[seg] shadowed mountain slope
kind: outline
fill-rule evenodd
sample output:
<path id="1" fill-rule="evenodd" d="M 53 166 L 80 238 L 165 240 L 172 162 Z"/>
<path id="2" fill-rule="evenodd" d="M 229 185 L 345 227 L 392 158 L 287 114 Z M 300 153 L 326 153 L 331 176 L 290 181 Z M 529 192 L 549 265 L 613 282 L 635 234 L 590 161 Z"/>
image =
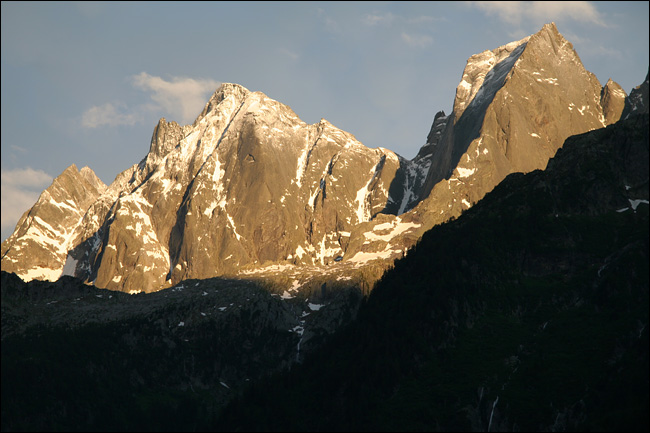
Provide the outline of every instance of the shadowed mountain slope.
<path id="1" fill-rule="evenodd" d="M 357 320 L 301 366 L 253 386 L 241 399 L 229 406 L 215 427 L 225 430 L 364 431 L 389 430 L 449 431 L 646 430 L 648 426 L 648 290 L 649 286 L 648 189 L 648 116 L 640 115 L 602 129 L 569 138 L 544 171 L 510 175 L 483 200 L 455 220 L 428 231 L 413 251 L 386 273 L 359 312 Z"/>

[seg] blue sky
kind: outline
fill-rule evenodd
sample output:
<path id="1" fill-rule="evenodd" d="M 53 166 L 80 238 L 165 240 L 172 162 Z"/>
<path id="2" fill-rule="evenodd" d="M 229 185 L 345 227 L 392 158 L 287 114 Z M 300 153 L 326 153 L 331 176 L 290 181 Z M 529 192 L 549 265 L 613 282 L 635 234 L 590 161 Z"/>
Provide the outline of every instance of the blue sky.
<path id="1" fill-rule="evenodd" d="M 33 204 L 42 190 L 71 163 L 92 168 L 105 183 L 110 183 L 118 173 L 140 161 L 148 151 L 152 130 L 160 117 L 190 124 L 222 81 L 238 83 L 290 106 L 303 121 L 313 124 L 323 118 L 349 132 L 368 147 L 385 147 L 411 159 L 424 143 L 434 116 L 439 109 L 449 113 L 468 57 L 535 33 L 547 22 L 554 21 L 562 34 L 573 44 L 585 66 L 604 84 L 611 76 L 627 93 L 643 81 L 648 70 L 649 2 L 181 2 L 1 2 L 1 102 L 2 240 L 12 232 L 20 215 Z"/>

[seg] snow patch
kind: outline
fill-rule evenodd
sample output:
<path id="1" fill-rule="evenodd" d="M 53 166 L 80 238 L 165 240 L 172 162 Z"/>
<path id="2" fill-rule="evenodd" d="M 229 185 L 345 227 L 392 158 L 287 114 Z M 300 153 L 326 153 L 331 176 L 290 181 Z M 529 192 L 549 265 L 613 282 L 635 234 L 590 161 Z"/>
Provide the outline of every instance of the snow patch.
<path id="1" fill-rule="evenodd" d="M 296 249 L 295 255 L 299 258 L 302 258 L 303 255 L 306 254 L 305 250 L 299 245 Z"/>
<path id="2" fill-rule="evenodd" d="M 554 85 L 559 85 L 557 82 L 557 78 L 549 78 L 541 79 L 537 78 L 536 81 L 539 82 L 545 82 Z"/>
<path id="3" fill-rule="evenodd" d="M 237 240 L 239 241 L 240 240 L 242 236 L 238 234 L 235 224 L 231 216 L 227 213 L 226 214 L 227 218 L 235 235 Z"/>
<path id="4" fill-rule="evenodd" d="M 639 204 L 643 203 L 645 204 L 649 204 L 649 202 L 648 200 L 638 199 L 634 200 L 632 199 L 628 199 L 633 210 L 636 211 L 637 208 Z"/>
<path id="5" fill-rule="evenodd" d="M 379 224 L 373 227 L 372 232 L 365 232 L 364 235 L 367 241 L 385 241 L 387 242 L 399 235 L 411 229 L 422 226 L 419 224 L 410 222 L 408 223 L 402 223 L 399 217 L 392 222 Z M 390 230 L 389 233 L 381 235 L 375 233 L 375 231 L 383 231 L 386 230 Z"/>
<path id="6" fill-rule="evenodd" d="M 367 201 L 370 185 L 375 178 L 377 171 L 377 165 L 369 171 L 372 175 L 366 184 L 362 188 L 357 191 L 356 196 L 357 209 L 356 210 L 357 222 L 360 223 L 370 220 L 371 215 L 370 214 L 369 204 Z"/>
<path id="7" fill-rule="evenodd" d="M 471 175 L 476 171 L 476 168 L 470 169 L 466 169 L 461 167 L 457 167 L 456 169 L 458 172 L 458 177 L 463 178 L 469 177 Z"/>
<path id="8" fill-rule="evenodd" d="M 241 271 L 240 274 L 250 275 L 255 274 L 270 272 L 283 272 L 294 269 L 294 265 L 284 264 L 275 264 L 264 267 L 250 270 Z"/>
<path id="9" fill-rule="evenodd" d="M 291 295 L 286 289 L 280 297 L 280 298 L 284 300 L 291 299 L 295 298 L 295 296 Z"/>
<path id="10" fill-rule="evenodd" d="M 24 281 L 27 282 L 31 281 L 35 279 L 52 281 L 56 281 L 60 277 L 61 271 L 60 269 L 55 269 L 39 267 L 35 267 L 22 272 L 16 274 Z"/>
<path id="11" fill-rule="evenodd" d="M 73 206 L 67 203 L 67 202 L 71 202 L 70 200 L 65 200 L 67 201 L 62 203 L 54 201 L 55 200 L 51 199 L 50 198 L 49 203 L 57 207 L 62 208 L 68 209 L 78 214 L 80 211 L 74 204 L 72 201 Z"/>
<path id="12" fill-rule="evenodd" d="M 385 251 L 377 252 L 359 252 L 354 255 L 349 261 L 359 264 L 378 259 L 386 259 L 390 258 L 395 251 L 388 249 L 383 250 Z"/>

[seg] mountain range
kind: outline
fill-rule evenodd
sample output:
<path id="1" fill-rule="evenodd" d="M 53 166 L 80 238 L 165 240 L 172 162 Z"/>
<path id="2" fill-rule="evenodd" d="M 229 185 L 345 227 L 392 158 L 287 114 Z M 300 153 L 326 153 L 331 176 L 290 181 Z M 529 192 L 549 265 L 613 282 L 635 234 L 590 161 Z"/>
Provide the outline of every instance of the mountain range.
<path id="1" fill-rule="evenodd" d="M 617 414 L 629 420 L 618 424 L 634 430 L 647 425 L 648 389 L 647 301 L 648 277 L 648 78 L 628 96 L 611 78 L 604 86 L 583 65 L 574 49 L 551 22 L 534 35 L 469 57 L 450 114 L 437 112 L 424 146 L 412 161 L 383 148 L 370 149 L 325 120 L 308 126 L 287 106 L 236 84 L 222 84 L 191 126 L 161 120 L 154 129 L 148 154 L 107 186 L 88 168 L 68 167 L 21 218 L 13 234 L 2 244 L 2 430 L 62 429 L 387 430 L 563 430 L 614 427 Z"/>
<path id="2" fill-rule="evenodd" d="M 613 80 L 602 87 L 594 75 L 585 70 L 571 44 L 561 36 L 554 24 L 545 25 L 536 35 L 470 57 L 456 91 L 452 114 L 436 116 L 426 144 L 412 161 L 383 148 L 369 149 L 325 120 L 308 126 L 287 106 L 236 84 L 222 84 L 192 125 L 183 126 L 162 119 L 154 129 L 147 157 L 118 175 L 110 186 L 105 186 L 87 166 L 80 171 L 73 165 L 64 171 L 21 218 L 13 234 L 2 244 L 2 268 L 28 281 L 35 278 L 55 280 L 62 275 L 72 275 L 98 287 L 129 292 L 153 292 L 189 279 L 228 276 L 270 265 L 358 267 L 377 259 L 384 261 L 402 256 L 428 229 L 457 215 L 474 204 L 510 173 L 542 169 L 568 136 L 602 127 L 620 118 L 627 95 Z"/>

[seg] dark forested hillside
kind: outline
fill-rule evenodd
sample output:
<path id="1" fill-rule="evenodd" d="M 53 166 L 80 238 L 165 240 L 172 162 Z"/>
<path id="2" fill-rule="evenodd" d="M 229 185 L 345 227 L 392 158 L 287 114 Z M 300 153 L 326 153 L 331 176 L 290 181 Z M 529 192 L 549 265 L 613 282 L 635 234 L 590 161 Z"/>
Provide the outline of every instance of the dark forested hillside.
<path id="1" fill-rule="evenodd" d="M 358 319 L 300 367 L 253 385 L 242 397 L 228 407 L 214 427 L 223 430 L 472 430 L 476 431 L 513 430 L 647 430 L 649 399 L 648 330 L 649 248 L 648 225 L 648 115 L 643 115 L 569 139 L 544 171 L 510 175 L 483 200 L 455 220 L 430 230 L 413 250 L 382 278 L 359 312 Z"/>
<path id="2" fill-rule="evenodd" d="M 134 295 L 92 287 L 73 277 L 64 277 L 56 282 L 38 281 L 24 282 L 15 275 L 3 271 L 1 279 L 2 301 L 2 431 L 143 431 L 182 431 L 208 428 L 217 413 L 245 384 L 284 367 L 309 350 L 315 341 L 326 337 L 331 321 L 350 321 L 362 294 L 353 290 L 341 290 L 328 297 L 328 314 L 324 316 L 315 311 L 306 318 L 301 318 L 303 300 L 284 300 L 256 282 L 224 279 L 191 280 L 164 291 Z M 313 334 L 309 344 L 297 330 L 306 330 Z"/>

